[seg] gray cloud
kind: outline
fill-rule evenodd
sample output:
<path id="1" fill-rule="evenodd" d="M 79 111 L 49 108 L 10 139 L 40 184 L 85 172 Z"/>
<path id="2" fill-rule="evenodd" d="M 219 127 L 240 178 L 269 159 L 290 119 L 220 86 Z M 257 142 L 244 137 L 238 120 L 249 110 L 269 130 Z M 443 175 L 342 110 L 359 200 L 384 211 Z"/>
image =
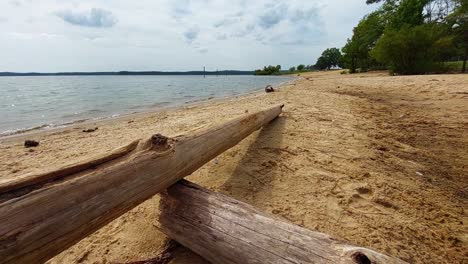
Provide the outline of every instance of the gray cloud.
<path id="1" fill-rule="evenodd" d="M 217 40 L 226 40 L 227 39 L 227 35 L 224 33 L 219 33 L 221 34 L 217 34 L 216 37 Z"/>
<path id="2" fill-rule="evenodd" d="M 70 10 L 65 10 L 54 13 L 59 17 L 62 18 L 64 21 L 73 25 L 91 27 L 110 27 L 114 26 L 117 22 L 117 18 L 109 11 L 103 9 L 97 8 L 93 8 L 86 12 L 74 12 Z"/>
<path id="3" fill-rule="evenodd" d="M 195 28 L 191 28 L 184 32 L 184 34 L 183 34 L 185 38 L 188 43 L 192 43 L 198 36 L 199 32 L 200 31 L 198 27 L 193 27 Z"/>
<path id="4" fill-rule="evenodd" d="M 280 44 L 285 45 L 303 45 L 307 43 L 305 40 L 301 39 L 297 39 L 295 40 L 289 40 L 279 41 Z M 275 41 L 274 39 L 271 41 Z"/>
<path id="5" fill-rule="evenodd" d="M 279 13 L 268 13 L 266 14 L 261 16 L 259 21 L 259 25 L 264 28 L 270 28 L 274 26 L 280 22 L 283 19 L 283 15 Z"/>
<path id="6" fill-rule="evenodd" d="M 226 18 L 224 19 L 223 19 L 219 21 L 214 23 L 213 25 L 216 29 L 217 28 L 224 26 L 228 26 L 233 24 L 238 20 L 230 18 Z"/>
<path id="7" fill-rule="evenodd" d="M 224 16 L 224 18 L 214 23 L 213 26 L 216 28 L 233 25 L 242 21 L 242 17 L 246 14 L 242 11 L 240 11 L 238 12 Z"/>
<path id="8" fill-rule="evenodd" d="M 316 8 L 311 8 L 306 10 L 300 9 L 295 10 L 290 18 L 291 21 L 296 23 L 311 22 L 316 23 L 320 23 L 320 17 L 319 10 Z"/>
<path id="9" fill-rule="evenodd" d="M 186 0 L 182 0 L 178 1 L 171 1 L 172 13 L 173 18 L 178 19 L 182 18 L 191 14 L 190 5 L 190 1 Z"/>
<path id="10" fill-rule="evenodd" d="M 244 28 L 234 32 L 229 36 L 239 38 L 245 37 L 251 34 L 255 29 L 255 25 L 251 24 L 249 24 L 244 27 Z"/>
<path id="11" fill-rule="evenodd" d="M 9 3 L 11 5 L 16 7 L 21 6 L 21 2 L 17 0 L 10 0 Z"/>
<path id="12" fill-rule="evenodd" d="M 287 11 L 288 7 L 285 5 L 280 4 L 282 5 L 271 6 L 270 8 L 267 8 L 265 13 L 259 17 L 259 24 L 262 28 L 266 29 L 271 28 L 278 24 L 284 19 L 285 19 L 285 15 Z"/>

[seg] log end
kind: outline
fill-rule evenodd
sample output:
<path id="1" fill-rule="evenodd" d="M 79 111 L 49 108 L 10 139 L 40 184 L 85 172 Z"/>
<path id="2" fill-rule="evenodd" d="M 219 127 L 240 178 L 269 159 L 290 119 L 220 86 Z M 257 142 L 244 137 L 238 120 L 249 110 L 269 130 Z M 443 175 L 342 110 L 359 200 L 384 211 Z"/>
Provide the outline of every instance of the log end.
<path id="1" fill-rule="evenodd" d="M 408 263 L 400 259 L 382 254 L 372 250 L 366 248 L 351 246 L 346 246 L 346 245 L 342 247 L 342 258 L 340 263 L 345 264 L 378 264 L 382 263 L 401 264 Z"/>

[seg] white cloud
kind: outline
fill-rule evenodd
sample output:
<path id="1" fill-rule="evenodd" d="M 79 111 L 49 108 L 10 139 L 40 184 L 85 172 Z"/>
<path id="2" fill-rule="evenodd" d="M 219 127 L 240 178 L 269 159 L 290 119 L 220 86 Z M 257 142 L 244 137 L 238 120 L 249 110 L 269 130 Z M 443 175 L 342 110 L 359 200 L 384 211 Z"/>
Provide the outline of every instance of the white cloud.
<path id="1" fill-rule="evenodd" d="M 65 1 L 49 0 L 25 1 L 0 1 L 0 50 L 7 50 L 0 61 L 0 71 L 97 71 L 120 70 L 189 70 L 198 69 L 205 65 L 210 69 L 253 69 L 268 64 L 281 64 L 284 68 L 301 63 L 311 65 L 326 47 L 342 47 L 361 17 L 372 10 L 375 6 L 366 6 L 364 0 L 313 0 L 309 1 L 289 0 L 259 0 L 255 1 L 237 0 L 201 0 L 197 1 L 147 0 L 132 1 L 122 0 L 95 0 Z"/>
<path id="2" fill-rule="evenodd" d="M 64 21 L 73 25 L 81 26 L 94 27 L 110 27 L 114 26 L 117 22 L 117 18 L 109 11 L 99 8 L 93 8 L 85 12 L 81 11 L 81 12 L 70 10 L 63 10 L 55 12 L 56 15 L 64 20 Z"/>

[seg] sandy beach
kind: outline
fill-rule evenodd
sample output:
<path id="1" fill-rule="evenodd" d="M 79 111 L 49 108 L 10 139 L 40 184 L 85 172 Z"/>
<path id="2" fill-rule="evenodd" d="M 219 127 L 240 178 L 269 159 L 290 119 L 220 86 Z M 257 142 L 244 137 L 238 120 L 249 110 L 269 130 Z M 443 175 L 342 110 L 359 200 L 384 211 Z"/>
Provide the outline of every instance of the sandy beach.
<path id="1" fill-rule="evenodd" d="M 205 187 L 226 194 L 309 229 L 329 234 L 337 238 L 415 263 L 461 263 L 468 262 L 468 137 L 468 75 L 389 76 L 384 72 L 349 75 L 341 75 L 339 71 L 304 73 L 297 80 L 282 87 L 276 92 L 268 94 L 262 92 L 125 117 L 96 123 L 83 123 L 61 129 L 0 139 L 0 177 L 10 177 L 83 159 L 95 154 L 104 153 L 137 139 L 160 133 L 167 136 L 182 134 L 194 129 L 209 126 L 280 103 L 285 103 L 283 114 L 276 120 L 204 166 L 186 179 Z M 159 199 L 156 195 L 54 258 L 48 263 L 95 263 L 124 262 L 149 259 L 157 255 L 166 238 L 155 225 Z M 208 263 L 186 249 L 181 248 L 171 264 Z M 25 138 L 41 141 L 39 147 L 26 149 L 23 145 Z M 81 130 L 98 127 L 95 132 L 85 133 Z"/>

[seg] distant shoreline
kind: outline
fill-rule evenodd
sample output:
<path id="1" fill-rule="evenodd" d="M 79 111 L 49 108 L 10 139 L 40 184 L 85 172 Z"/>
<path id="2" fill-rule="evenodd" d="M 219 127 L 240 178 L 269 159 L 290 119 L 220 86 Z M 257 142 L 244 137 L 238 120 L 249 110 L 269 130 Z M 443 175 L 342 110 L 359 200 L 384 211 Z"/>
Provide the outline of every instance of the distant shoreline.
<path id="1" fill-rule="evenodd" d="M 0 77 L 10 77 L 33 76 L 123 76 L 134 75 L 138 76 L 147 75 L 208 75 L 212 76 L 221 75 L 254 75 L 254 71 L 246 71 L 226 70 L 221 71 L 166 71 L 127 71 L 105 72 L 55 72 L 51 73 L 31 72 L 22 73 L 16 72 L 0 72 Z"/>

